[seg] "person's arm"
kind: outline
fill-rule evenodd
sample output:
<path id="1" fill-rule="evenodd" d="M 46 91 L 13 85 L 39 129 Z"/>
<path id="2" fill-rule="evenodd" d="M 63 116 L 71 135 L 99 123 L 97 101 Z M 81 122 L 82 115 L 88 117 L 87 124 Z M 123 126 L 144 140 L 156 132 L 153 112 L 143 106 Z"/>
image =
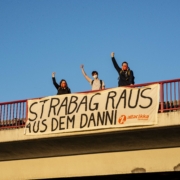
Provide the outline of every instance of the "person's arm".
<path id="1" fill-rule="evenodd" d="M 133 77 L 134 78 L 133 72 L 134 71 L 130 70 L 130 78 L 129 76 L 130 85 L 134 85 Z"/>
<path id="2" fill-rule="evenodd" d="M 71 93 L 70 87 L 69 89 L 68 87 L 69 93 Z"/>
<path id="3" fill-rule="evenodd" d="M 112 61 L 114 66 L 118 73 L 122 70 L 121 69 L 117 63 L 114 56 L 115 53 L 113 51 L 111 54 Z"/>
<path id="4" fill-rule="evenodd" d="M 84 65 L 79 66 L 81 67 L 82 73 L 85 78 L 89 83 L 90 81 L 91 83 L 92 79 L 90 79 L 87 75 L 84 70 Z"/>
<path id="5" fill-rule="evenodd" d="M 103 80 L 102 83 L 102 89 L 105 89 L 105 85 Z"/>
<path id="6" fill-rule="evenodd" d="M 53 72 L 52 75 L 52 79 L 53 83 L 57 90 L 59 87 L 59 86 L 56 81 L 55 76 L 55 72 Z"/>

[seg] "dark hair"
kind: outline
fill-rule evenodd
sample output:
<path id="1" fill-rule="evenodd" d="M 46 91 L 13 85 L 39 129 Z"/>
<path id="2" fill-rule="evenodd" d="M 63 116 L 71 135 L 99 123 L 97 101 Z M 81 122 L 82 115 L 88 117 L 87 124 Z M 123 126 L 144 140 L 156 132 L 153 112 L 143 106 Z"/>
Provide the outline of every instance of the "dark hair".
<path id="1" fill-rule="evenodd" d="M 59 82 L 60 87 L 63 80 L 64 82 L 65 80 L 67 88 L 68 86 L 67 81 L 65 79 L 61 79 L 60 84 Z"/>
<path id="2" fill-rule="evenodd" d="M 96 71 L 92 71 L 92 75 L 96 73 L 98 76 L 98 72 Z"/>
<path id="3" fill-rule="evenodd" d="M 122 66 L 125 62 L 126 63 L 128 67 L 128 64 L 125 60 L 123 63 L 122 61 Z"/>

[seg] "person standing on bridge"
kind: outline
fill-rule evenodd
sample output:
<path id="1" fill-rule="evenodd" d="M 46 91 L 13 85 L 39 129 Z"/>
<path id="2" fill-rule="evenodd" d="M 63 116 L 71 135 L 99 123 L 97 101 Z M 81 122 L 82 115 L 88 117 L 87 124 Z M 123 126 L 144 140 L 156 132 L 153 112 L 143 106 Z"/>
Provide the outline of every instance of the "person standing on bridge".
<path id="1" fill-rule="evenodd" d="M 72 93 L 71 92 L 71 91 L 67 84 L 66 80 L 62 79 L 59 84 L 59 86 L 57 83 L 55 77 L 55 72 L 53 72 L 52 75 L 52 79 L 53 83 L 57 90 L 58 90 L 57 95 L 68 94 Z"/>
<path id="2" fill-rule="evenodd" d="M 94 79 L 93 80 L 86 75 L 88 74 L 86 74 L 84 69 L 84 65 L 79 66 L 81 67 L 82 73 L 85 78 L 90 84 L 92 88 L 92 90 L 98 90 L 105 89 L 105 85 L 103 81 L 98 78 L 98 72 L 96 71 L 92 71 L 92 76 Z"/>
<path id="3" fill-rule="evenodd" d="M 114 54 L 116 53 L 112 52 L 111 55 L 112 62 L 119 75 L 118 87 L 119 86 L 123 86 L 134 85 L 134 78 L 135 78 L 132 70 L 130 70 L 130 67 L 129 69 L 128 64 L 127 62 L 123 62 L 122 65 L 122 67 L 120 68 L 115 59 Z"/>

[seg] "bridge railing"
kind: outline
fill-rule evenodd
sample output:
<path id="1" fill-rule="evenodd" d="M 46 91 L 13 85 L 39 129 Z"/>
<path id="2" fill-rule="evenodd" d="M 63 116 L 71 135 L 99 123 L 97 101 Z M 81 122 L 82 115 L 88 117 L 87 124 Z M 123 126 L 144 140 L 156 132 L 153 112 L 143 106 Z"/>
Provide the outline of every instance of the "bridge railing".
<path id="1" fill-rule="evenodd" d="M 2 129 L 6 129 L 21 128 L 25 126 L 26 119 L 27 115 L 27 101 L 29 100 L 21 100 L 17 101 L 7 102 L 0 103 L 0 130 Z M 159 109 L 159 113 L 168 112 L 179 110 L 180 110 L 180 79 L 176 79 L 172 80 L 162 81 L 157 82 L 153 82 L 141 84 L 137 84 L 133 86 L 137 88 L 147 86 L 153 84 L 160 84 L 160 94 Z"/>
<path id="2" fill-rule="evenodd" d="M 17 101 L 14 101 L 10 102 L 0 103 L 0 129 L 18 128 L 23 127 L 24 127 L 26 120 L 26 115 L 27 109 L 26 111 L 27 105 L 27 100 L 21 100 Z"/>

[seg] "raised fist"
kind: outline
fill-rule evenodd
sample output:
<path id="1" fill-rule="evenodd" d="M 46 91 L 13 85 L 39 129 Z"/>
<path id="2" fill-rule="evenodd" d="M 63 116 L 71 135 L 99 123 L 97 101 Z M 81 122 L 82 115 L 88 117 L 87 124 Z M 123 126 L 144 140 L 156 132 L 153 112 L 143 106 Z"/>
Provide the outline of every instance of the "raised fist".
<path id="1" fill-rule="evenodd" d="M 111 55 L 111 57 L 114 57 L 114 54 L 116 53 L 112 52 Z"/>
<path id="2" fill-rule="evenodd" d="M 52 75 L 52 77 L 55 77 L 55 74 L 57 73 L 53 72 Z"/>
<path id="3" fill-rule="evenodd" d="M 82 70 L 84 67 L 84 65 L 79 66 L 81 67 Z"/>

